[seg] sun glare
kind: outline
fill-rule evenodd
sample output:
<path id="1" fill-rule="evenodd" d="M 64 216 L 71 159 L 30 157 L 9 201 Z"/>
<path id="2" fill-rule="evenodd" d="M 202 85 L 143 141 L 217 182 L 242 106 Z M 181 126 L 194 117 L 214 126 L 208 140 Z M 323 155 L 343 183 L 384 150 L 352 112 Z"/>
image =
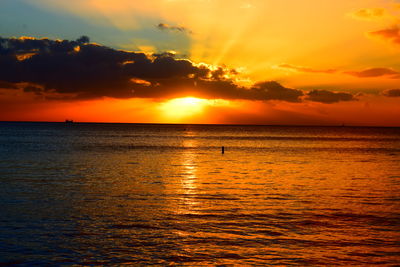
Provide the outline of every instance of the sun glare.
<path id="1" fill-rule="evenodd" d="M 187 118 L 192 116 L 201 114 L 204 108 L 208 104 L 208 100 L 192 97 L 186 97 L 182 98 L 178 98 L 169 100 L 161 104 L 161 110 L 163 114 L 166 118 L 174 121 L 175 122 L 179 121 L 184 118 Z"/>

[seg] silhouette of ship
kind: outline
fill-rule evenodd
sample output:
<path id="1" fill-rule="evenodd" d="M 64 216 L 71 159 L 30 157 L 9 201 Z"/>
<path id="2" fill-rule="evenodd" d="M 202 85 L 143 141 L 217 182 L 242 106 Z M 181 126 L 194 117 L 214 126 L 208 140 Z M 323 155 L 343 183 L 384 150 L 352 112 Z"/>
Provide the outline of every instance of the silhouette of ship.
<path id="1" fill-rule="evenodd" d="M 67 119 L 66 118 L 65 123 L 73 123 L 73 120 L 69 120 Z"/>

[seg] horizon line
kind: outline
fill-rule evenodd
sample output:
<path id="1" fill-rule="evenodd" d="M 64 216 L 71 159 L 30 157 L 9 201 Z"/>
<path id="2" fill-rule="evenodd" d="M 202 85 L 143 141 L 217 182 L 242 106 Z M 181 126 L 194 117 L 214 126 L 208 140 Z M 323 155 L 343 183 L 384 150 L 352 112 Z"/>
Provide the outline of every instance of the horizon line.
<path id="1" fill-rule="evenodd" d="M 73 124 L 122 124 L 145 125 L 175 125 L 212 126 L 241 126 L 276 127 L 358 127 L 363 128 L 361 127 L 369 128 L 367 127 L 374 128 L 400 128 L 400 126 L 394 126 L 372 125 L 364 125 L 344 124 L 346 123 L 338 124 L 327 124 L 323 125 L 319 124 L 261 124 L 239 123 L 232 124 L 228 123 L 156 123 L 158 122 L 152 123 L 128 122 L 97 122 L 93 121 L 89 122 L 81 121 L 73 121 L 72 125 Z M 9 120 L 11 121 L 5 121 L 1 120 L 0 123 L 51 123 L 66 124 L 66 121 L 15 121 Z"/>

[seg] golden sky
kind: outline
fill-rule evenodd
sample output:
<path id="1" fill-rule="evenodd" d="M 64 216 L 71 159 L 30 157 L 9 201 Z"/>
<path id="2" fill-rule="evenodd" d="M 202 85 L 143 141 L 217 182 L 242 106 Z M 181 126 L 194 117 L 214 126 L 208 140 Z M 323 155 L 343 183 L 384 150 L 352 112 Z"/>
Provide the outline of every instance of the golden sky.
<path id="1" fill-rule="evenodd" d="M 126 0 L 4 0 L 0 5 L 0 35 L 3 39 L 3 51 L 22 36 L 29 36 L 37 40 L 74 40 L 83 35 L 90 36 L 90 42 L 73 45 L 74 53 L 91 53 L 97 60 L 95 66 L 112 62 L 127 65 L 121 70 L 132 76 L 130 82 L 137 86 L 133 95 L 121 91 L 118 86 L 127 90 L 126 84 L 116 82 L 122 75 L 114 71 L 98 70 L 98 85 L 91 76 L 77 75 L 76 66 L 53 68 L 50 64 L 70 64 L 69 51 L 62 57 L 52 53 L 53 58 L 44 60 L 45 50 L 37 46 L 12 47 L 16 62 L 23 67 L 23 72 L 6 73 L 10 66 L 5 53 L 0 54 L 0 70 L 4 71 L 0 78 L 0 99 L 1 109 L 0 120 L 39 120 L 60 121 L 68 117 L 78 121 L 195 123 L 317 124 L 338 124 L 400 126 L 400 0 L 307 0 L 303 1 L 283 0 L 150 0 L 146 1 Z M 143 66 L 136 67 L 126 58 L 114 61 L 107 57 L 118 57 L 117 53 L 104 53 L 106 47 L 113 51 L 128 51 L 144 55 L 155 62 L 158 54 L 164 53 L 163 64 L 155 66 L 151 75 L 142 71 Z M 172 66 L 180 66 L 179 80 L 175 72 L 164 72 Z M 75 70 L 71 77 L 80 81 L 79 85 L 67 81 L 71 68 Z M 47 64 L 53 78 L 45 77 L 43 64 Z M 104 50 L 93 52 L 94 43 Z M 205 70 L 209 71 L 207 75 L 197 74 Z M 96 68 L 89 64 L 85 68 Z"/>

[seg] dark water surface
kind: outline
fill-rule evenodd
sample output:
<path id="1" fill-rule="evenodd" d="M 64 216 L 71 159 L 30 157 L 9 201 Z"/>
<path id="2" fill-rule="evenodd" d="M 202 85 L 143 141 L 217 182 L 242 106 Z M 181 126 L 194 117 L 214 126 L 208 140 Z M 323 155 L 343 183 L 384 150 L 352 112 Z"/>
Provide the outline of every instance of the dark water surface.
<path id="1" fill-rule="evenodd" d="M 31 123 L 0 123 L 0 263 L 23 265 L 152 265 L 276 265 L 400 265 L 400 128 L 300 127 L 164 125 Z M 221 146 L 225 146 L 225 154 L 221 155 Z"/>

